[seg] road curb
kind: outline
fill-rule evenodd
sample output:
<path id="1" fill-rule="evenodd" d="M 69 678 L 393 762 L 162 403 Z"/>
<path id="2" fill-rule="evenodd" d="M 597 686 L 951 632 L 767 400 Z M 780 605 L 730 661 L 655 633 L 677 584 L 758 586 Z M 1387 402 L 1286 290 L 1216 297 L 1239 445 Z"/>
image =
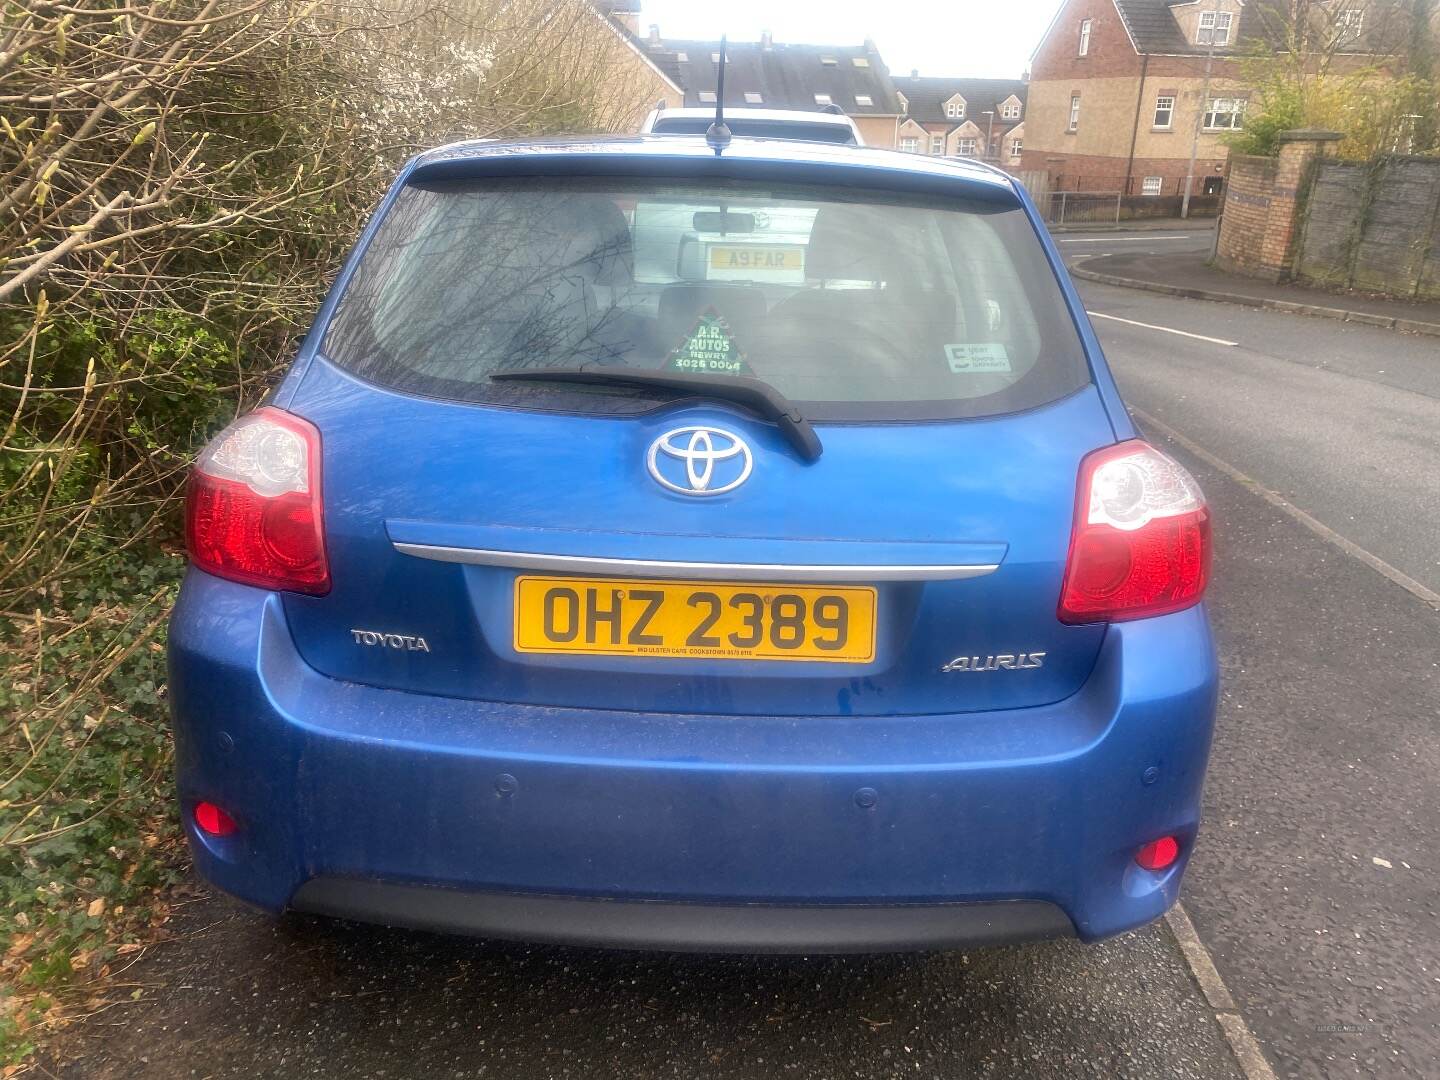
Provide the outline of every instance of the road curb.
<path id="1" fill-rule="evenodd" d="M 1368 325 L 1410 333 L 1440 337 L 1440 324 L 1318 305 L 1151 282 L 1098 272 L 1080 267 L 1072 267 L 1070 271 L 1073 277 L 1100 283 L 1192 299 L 1227 303 L 1276 311 L 1320 317 Z"/>

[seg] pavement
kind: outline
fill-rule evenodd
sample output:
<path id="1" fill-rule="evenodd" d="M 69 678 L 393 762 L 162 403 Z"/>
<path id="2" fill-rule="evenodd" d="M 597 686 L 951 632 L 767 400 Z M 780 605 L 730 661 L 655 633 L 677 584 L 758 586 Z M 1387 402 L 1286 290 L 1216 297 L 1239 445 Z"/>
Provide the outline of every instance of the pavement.
<path id="1" fill-rule="evenodd" d="M 1182 900 L 1197 933 L 1187 960 L 1168 922 L 1090 947 L 1067 942 L 921 956 L 818 958 L 692 957 L 504 945 L 296 917 L 275 922 L 199 889 L 173 922 L 174 938 L 149 950 L 124 974 L 112 1005 L 62 1034 L 38 1065 L 37 1075 L 92 1080 L 138 1077 L 851 1077 L 1435 1077 L 1440 1048 L 1440 674 L 1440 359 L 1431 340 L 1389 330 L 1081 282 L 1082 293 L 1123 391 L 1149 436 L 1194 469 L 1215 510 L 1217 562 L 1211 603 L 1224 681 L 1202 831 Z M 1207 236 L 1151 233 L 1133 246 L 1208 245 Z M 1258 1061 L 1232 1050 L 1253 1033 Z M 1063 243 L 1070 258 L 1098 244 Z"/>
<path id="2" fill-rule="evenodd" d="M 1112 236 L 1101 235 L 1088 242 L 1084 259 L 1073 259 L 1078 253 L 1062 247 L 1077 278 L 1184 297 L 1241 304 L 1440 336 L 1440 301 L 1409 301 L 1355 292 L 1333 292 L 1294 284 L 1271 283 L 1222 271 L 1208 265 L 1213 237 L 1213 226 L 1202 233 L 1190 233 L 1182 245 L 1153 241 L 1156 231 L 1138 230 Z"/>

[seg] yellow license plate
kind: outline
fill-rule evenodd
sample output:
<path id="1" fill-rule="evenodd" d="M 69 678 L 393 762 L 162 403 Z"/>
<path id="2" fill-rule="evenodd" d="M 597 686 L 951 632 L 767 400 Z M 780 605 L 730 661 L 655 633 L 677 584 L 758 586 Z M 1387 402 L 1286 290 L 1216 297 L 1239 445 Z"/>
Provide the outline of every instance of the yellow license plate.
<path id="1" fill-rule="evenodd" d="M 595 654 L 752 660 L 787 660 L 862 663 L 875 659 L 876 589 L 868 587 L 801 587 L 777 584 L 733 584 L 519 576 L 515 584 L 514 648 L 521 653 Z"/>
<path id="2" fill-rule="evenodd" d="M 724 245 L 713 245 L 709 247 L 710 267 L 714 270 L 802 271 L 804 267 L 804 248 L 795 246 Z"/>

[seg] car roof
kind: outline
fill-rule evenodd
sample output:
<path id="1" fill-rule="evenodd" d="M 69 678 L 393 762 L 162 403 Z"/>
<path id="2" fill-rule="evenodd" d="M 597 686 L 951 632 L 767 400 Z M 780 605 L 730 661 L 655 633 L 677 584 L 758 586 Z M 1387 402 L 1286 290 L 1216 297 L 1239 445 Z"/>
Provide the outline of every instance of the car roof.
<path id="1" fill-rule="evenodd" d="M 428 181 L 484 175 L 651 175 L 669 177 L 791 175 L 803 182 L 872 183 L 876 186 L 955 193 L 957 186 L 967 189 L 966 193 L 997 202 L 1019 202 L 1018 185 L 1007 172 L 970 159 L 943 159 L 882 149 L 815 142 L 735 136 L 719 155 L 702 136 L 644 135 L 572 137 L 517 141 L 476 140 L 444 145 L 417 155 L 403 168 L 399 182 Z"/>
<path id="2" fill-rule="evenodd" d="M 727 121 L 752 119 L 773 121 L 805 123 L 824 123 L 842 127 L 854 127 L 853 120 L 845 114 L 813 110 L 792 110 L 740 107 L 727 107 L 724 116 Z M 677 117 L 685 119 L 714 118 L 715 107 L 698 107 L 667 108 L 653 112 L 650 117 L 657 121 Z"/>

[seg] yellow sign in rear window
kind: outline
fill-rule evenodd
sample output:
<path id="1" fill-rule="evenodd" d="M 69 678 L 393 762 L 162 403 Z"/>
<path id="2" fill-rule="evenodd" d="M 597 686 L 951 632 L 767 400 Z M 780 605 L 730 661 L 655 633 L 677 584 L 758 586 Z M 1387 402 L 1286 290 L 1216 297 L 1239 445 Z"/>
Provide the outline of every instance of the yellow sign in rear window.
<path id="1" fill-rule="evenodd" d="M 742 276 L 752 278 L 773 278 L 789 280 L 804 273 L 804 246 L 790 245 L 714 244 L 709 247 L 709 267 L 711 277 Z"/>

